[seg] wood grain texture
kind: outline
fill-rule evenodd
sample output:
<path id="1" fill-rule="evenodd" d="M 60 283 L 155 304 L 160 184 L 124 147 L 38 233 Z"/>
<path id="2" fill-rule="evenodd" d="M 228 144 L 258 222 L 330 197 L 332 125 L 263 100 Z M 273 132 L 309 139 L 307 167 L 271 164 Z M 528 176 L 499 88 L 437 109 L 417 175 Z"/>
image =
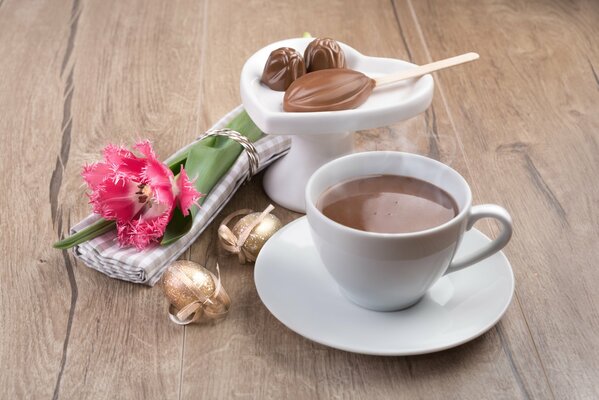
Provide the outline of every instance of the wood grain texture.
<path id="1" fill-rule="evenodd" d="M 0 378 L 0 397 L 15 398 L 26 398 L 32 393 L 49 399 L 52 395 L 60 370 L 71 300 L 71 291 L 66 267 L 70 261 L 44 244 L 56 237 L 60 221 L 53 220 L 48 193 L 48 183 L 53 170 L 63 162 L 59 152 L 62 134 L 61 127 L 64 83 L 60 77 L 61 55 L 65 50 L 71 9 L 62 7 L 54 2 L 18 4 L 7 2 L 0 5 L 0 130 L 2 137 L 0 144 L 1 173 L 0 178 L 0 227 L 2 260 L 0 270 L 0 319 L 0 364 L 4 366 Z M 36 62 L 30 57 L 35 53 Z"/>
<path id="2" fill-rule="evenodd" d="M 416 21 L 421 51 L 417 54 L 426 61 L 466 49 L 478 51 L 482 56 L 470 74 L 448 73 L 438 75 L 436 104 L 442 103 L 446 107 L 452 126 L 464 149 L 476 198 L 481 202 L 500 201 L 511 211 L 515 221 L 515 237 L 506 252 L 513 264 L 517 281 L 517 300 L 525 317 L 526 326 L 540 360 L 543 374 L 531 382 L 524 376 L 525 389 L 544 380 L 555 398 L 594 398 L 598 396 L 599 366 L 598 340 L 599 316 L 596 292 L 588 285 L 599 279 L 593 260 L 598 256 L 595 241 L 598 229 L 596 206 L 599 201 L 599 191 L 587 178 L 596 175 L 599 167 L 597 146 L 599 91 L 592 68 L 599 54 L 589 41 L 598 34 L 599 6 L 596 2 L 538 2 L 482 3 L 475 7 L 468 7 L 466 2 L 451 4 L 439 1 L 420 2 L 408 1 L 402 9 Z M 515 367 L 520 371 L 531 366 L 520 358 L 522 344 L 517 336 L 506 335 L 506 342 L 513 355 Z M 500 326 L 520 331 L 511 318 L 504 318 Z"/>
<path id="3" fill-rule="evenodd" d="M 73 223 L 89 212 L 79 174 L 82 164 L 99 158 L 102 147 L 109 142 L 128 144 L 145 137 L 152 140 L 159 155 L 164 157 L 193 139 L 197 134 L 199 93 L 202 5 L 192 1 L 171 2 L 144 8 L 143 2 L 116 2 L 109 6 L 100 0 L 27 4 L 7 3 L 0 8 L 1 53 L 2 120 L 2 168 L 16 168 L 18 172 L 2 174 L 2 191 L 10 190 L 11 196 L 2 196 L 2 232 L 3 253 L 7 254 L 2 270 L 2 313 L 5 320 L 14 322 L 2 325 L 0 338 L 2 365 L 13 365 L 2 373 L 1 397 L 32 398 L 178 398 L 183 334 L 165 319 L 163 298 L 160 292 L 110 279 L 88 269 L 68 255 L 51 249 L 51 243 Z M 27 210 L 35 204 L 36 210 Z"/>
<path id="4" fill-rule="evenodd" d="M 80 23 L 74 47 L 74 70 L 73 123 L 72 162 L 66 172 L 70 179 L 62 185 L 60 204 L 80 211 L 81 216 L 87 213 L 87 207 L 73 193 L 83 191 L 78 173 L 81 164 L 97 158 L 102 147 L 109 142 L 133 143 L 140 138 L 148 138 L 154 143 L 156 152 L 164 157 L 191 141 L 197 134 L 199 91 L 201 70 L 199 50 L 202 39 L 202 3 L 184 0 L 145 6 L 145 2 L 116 2 L 110 8 L 102 1 L 86 2 L 81 11 Z M 66 398 L 177 398 L 180 381 L 180 367 L 183 333 L 167 321 L 164 314 L 164 301 L 161 292 L 109 279 L 79 265 L 76 272 L 79 295 L 69 347 L 69 356 L 59 392 Z"/>
<path id="5" fill-rule="evenodd" d="M 599 36 L 599 3 L 591 1 L 484 1 L 400 0 L 305 2 L 179 0 L 169 2 L 76 0 L 0 1 L 0 199 L 1 244 L 0 290 L 0 398 L 343 398 L 534 399 L 599 397 L 599 312 L 593 284 L 599 277 L 592 261 L 599 255 L 595 243 L 599 228 L 599 193 L 592 177 L 599 173 L 598 139 L 599 123 L 599 51 L 593 40 Z M 178 327 L 168 321 L 162 292 L 111 279 L 87 268 L 68 253 L 50 249 L 51 243 L 89 212 L 79 174 L 80 165 L 97 159 L 106 142 L 129 144 L 140 138 L 150 138 L 162 158 L 183 146 L 239 103 L 239 72 L 247 56 L 272 41 L 301 35 L 305 31 L 342 40 L 366 54 L 406 59 L 420 64 L 472 50 L 482 54 L 478 62 L 436 74 L 435 102 L 424 114 L 396 125 L 357 133 L 355 146 L 360 150 L 400 150 L 424 154 L 452 165 L 472 183 L 476 203 L 493 202 L 506 206 L 515 218 L 515 236 L 506 250 L 517 279 L 516 297 L 498 326 L 473 342 L 440 353 L 411 357 L 369 357 L 330 349 L 297 336 L 272 317 L 256 296 L 252 265 L 240 265 L 216 244 L 216 227 L 224 214 L 242 208 L 263 209 L 269 202 L 261 187 L 261 176 L 244 186 L 184 257 L 204 264 L 213 271 L 218 261 L 224 284 L 234 303 L 227 319 L 214 325 Z M 274 211 L 286 224 L 300 215 L 278 208 Z M 497 230 L 493 224 L 481 222 L 479 228 L 492 236 Z"/>

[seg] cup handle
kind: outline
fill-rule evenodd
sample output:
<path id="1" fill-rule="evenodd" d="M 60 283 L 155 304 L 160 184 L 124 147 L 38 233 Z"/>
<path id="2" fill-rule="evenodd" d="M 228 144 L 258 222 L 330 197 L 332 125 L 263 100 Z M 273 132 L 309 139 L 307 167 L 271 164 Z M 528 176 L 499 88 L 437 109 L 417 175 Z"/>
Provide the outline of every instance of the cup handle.
<path id="1" fill-rule="evenodd" d="M 467 223 L 466 230 L 470 230 L 477 221 L 483 218 L 493 218 L 499 221 L 501 225 L 501 231 L 497 237 L 486 245 L 470 254 L 460 258 L 451 262 L 444 275 L 455 272 L 478 262 L 488 257 L 501 250 L 508 242 L 512 235 L 512 219 L 508 212 L 502 207 L 492 204 L 472 206 Z"/>

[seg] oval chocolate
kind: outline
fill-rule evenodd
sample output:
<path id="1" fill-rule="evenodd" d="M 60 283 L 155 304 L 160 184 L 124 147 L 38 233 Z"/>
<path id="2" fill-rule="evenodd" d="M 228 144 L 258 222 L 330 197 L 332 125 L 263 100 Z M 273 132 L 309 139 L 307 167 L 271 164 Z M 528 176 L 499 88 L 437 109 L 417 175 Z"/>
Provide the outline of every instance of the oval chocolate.
<path id="1" fill-rule="evenodd" d="M 283 104 L 284 111 L 295 112 L 336 111 L 356 108 L 367 100 L 375 86 L 375 81 L 367 76 L 360 72 L 348 69 L 326 69 L 307 74 L 294 81 L 285 92 Z"/>

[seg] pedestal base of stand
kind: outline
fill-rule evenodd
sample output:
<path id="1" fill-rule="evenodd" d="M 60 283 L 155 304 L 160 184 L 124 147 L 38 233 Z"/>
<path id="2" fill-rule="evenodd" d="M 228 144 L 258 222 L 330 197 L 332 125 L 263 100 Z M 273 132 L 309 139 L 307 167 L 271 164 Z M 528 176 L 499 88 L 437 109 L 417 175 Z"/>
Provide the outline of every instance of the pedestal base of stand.
<path id="1" fill-rule="evenodd" d="M 343 134 L 327 134 L 292 136 L 292 143 L 289 153 L 270 167 L 265 174 L 263 184 L 266 194 L 276 203 L 293 211 L 305 213 L 305 186 L 311 175 L 321 166 L 329 161 L 353 152 L 353 134 L 348 132 Z"/>

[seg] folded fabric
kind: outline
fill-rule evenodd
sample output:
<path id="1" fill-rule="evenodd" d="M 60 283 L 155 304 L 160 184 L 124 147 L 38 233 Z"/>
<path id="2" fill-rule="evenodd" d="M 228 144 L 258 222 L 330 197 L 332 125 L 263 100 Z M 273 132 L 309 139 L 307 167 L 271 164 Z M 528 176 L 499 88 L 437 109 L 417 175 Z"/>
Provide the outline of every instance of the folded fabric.
<path id="1" fill-rule="evenodd" d="M 221 179 L 207 196 L 200 211 L 194 219 L 191 230 L 183 237 L 170 245 L 153 247 L 139 252 L 135 247 L 120 247 L 114 230 L 74 247 L 74 254 L 88 266 L 111 277 L 127 281 L 153 286 L 161 276 L 165 268 L 187 250 L 218 214 L 248 177 L 249 173 L 249 162 L 247 154 L 244 150 L 230 169 Z M 257 172 L 263 169 L 288 151 L 290 146 L 290 141 L 289 137 L 265 135 L 254 143 L 259 157 L 259 167 Z M 230 121 L 243 110 L 240 106 L 230 112 L 214 125 L 212 129 L 224 128 Z M 100 218 L 97 214 L 91 214 L 71 229 L 71 235 L 95 222 Z M 176 152 L 171 158 L 187 150 L 191 144 Z"/>

